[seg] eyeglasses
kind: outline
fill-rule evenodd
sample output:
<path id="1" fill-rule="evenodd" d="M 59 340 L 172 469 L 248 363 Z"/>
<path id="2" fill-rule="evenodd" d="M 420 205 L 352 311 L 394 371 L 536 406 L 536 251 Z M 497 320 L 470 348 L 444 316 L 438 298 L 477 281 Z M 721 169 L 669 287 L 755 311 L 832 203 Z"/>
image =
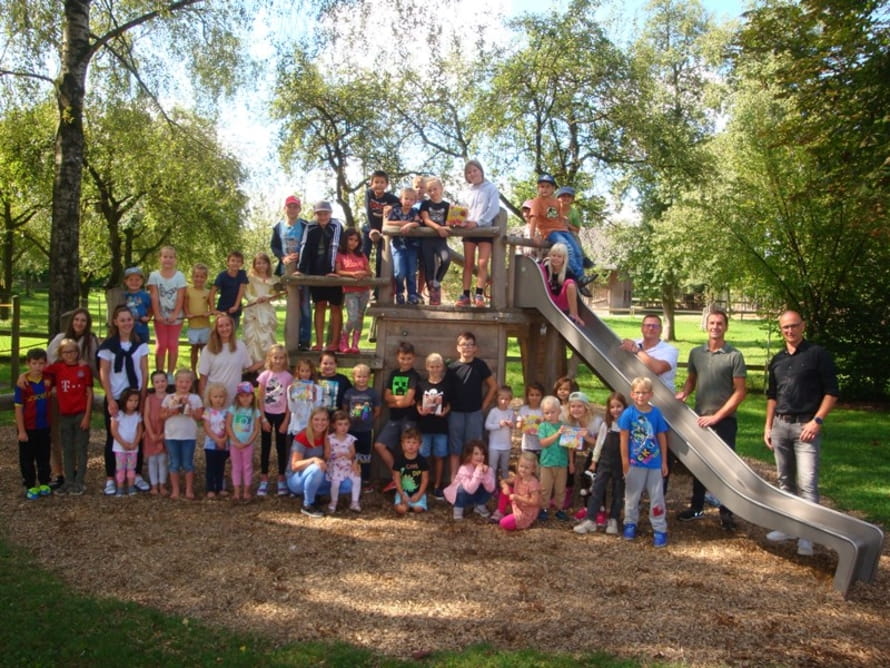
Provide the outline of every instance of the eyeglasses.
<path id="1" fill-rule="evenodd" d="M 661 325 L 657 323 L 643 323 L 642 326 L 644 328 L 652 328 L 656 329 L 661 328 Z"/>

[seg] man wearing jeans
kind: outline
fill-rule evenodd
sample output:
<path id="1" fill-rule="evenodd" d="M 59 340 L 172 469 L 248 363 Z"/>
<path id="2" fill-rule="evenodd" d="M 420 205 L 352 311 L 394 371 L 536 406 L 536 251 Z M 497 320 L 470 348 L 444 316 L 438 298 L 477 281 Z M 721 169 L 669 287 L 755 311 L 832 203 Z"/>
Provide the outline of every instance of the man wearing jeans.
<path id="1" fill-rule="evenodd" d="M 764 442 L 775 454 L 780 489 L 796 494 L 815 503 L 819 501 L 818 487 L 819 455 L 823 422 L 835 404 L 839 395 L 835 366 L 829 353 L 821 347 L 804 340 L 805 323 L 799 313 L 788 310 L 779 317 L 779 325 L 786 348 L 776 354 L 769 364 Z M 798 540 L 798 555 L 809 556 L 813 554 L 812 542 L 802 538 Z M 770 541 L 783 541 L 795 538 L 780 531 L 773 531 L 766 535 Z"/>
<path id="2" fill-rule="evenodd" d="M 707 343 L 690 350 L 687 378 L 683 387 L 676 395 L 677 400 L 684 401 L 695 390 L 695 410 L 698 415 L 697 425 L 704 429 L 710 427 L 731 449 L 735 450 L 737 429 L 736 409 L 746 396 L 746 367 L 742 353 L 726 342 L 725 335 L 728 325 L 728 317 L 725 311 L 714 308 L 706 318 Z M 696 520 L 704 517 L 705 486 L 693 476 L 693 489 L 690 507 L 677 514 L 680 521 Z M 721 527 L 728 531 L 735 529 L 733 514 L 727 507 L 720 505 Z"/>

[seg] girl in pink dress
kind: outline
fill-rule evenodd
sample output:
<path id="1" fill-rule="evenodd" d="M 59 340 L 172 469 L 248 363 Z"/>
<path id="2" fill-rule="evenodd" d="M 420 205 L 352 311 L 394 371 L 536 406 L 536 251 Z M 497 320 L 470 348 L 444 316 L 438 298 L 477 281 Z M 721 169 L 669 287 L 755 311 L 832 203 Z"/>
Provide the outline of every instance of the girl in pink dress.
<path id="1" fill-rule="evenodd" d="M 330 500 L 328 508 L 329 513 L 335 513 L 341 484 L 345 480 L 350 480 L 351 499 L 350 510 L 357 512 L 361 511 L 359 500 L 361 489 L 361 478 L 359 465 L 356 460 L 355 443 L 355 437 L 348 432 L 351 424 L 348 412 L 339 409 L 332 415 L 333 432 L 326 436 L 324 450 L 324 458 L 327 463 L 327 476 L 331 483 Z"/>
<path id="2" fill-rule="evenodd" d="M 503 513 L 507 512 L 507 503 L 511 505 L 512 513 L 506 515 L 498 522 L 502 528 L 508 531 L 513 531 L 529 528 L 537 518 L 541 505 L 540 484 L 535 475 L 537 467 L 537 458 L 531 451 L 521 452 L 517 466 L 517 472 L 510 475 L 501 482 L 501 494 L 499 500 L 499 511 Z"/>

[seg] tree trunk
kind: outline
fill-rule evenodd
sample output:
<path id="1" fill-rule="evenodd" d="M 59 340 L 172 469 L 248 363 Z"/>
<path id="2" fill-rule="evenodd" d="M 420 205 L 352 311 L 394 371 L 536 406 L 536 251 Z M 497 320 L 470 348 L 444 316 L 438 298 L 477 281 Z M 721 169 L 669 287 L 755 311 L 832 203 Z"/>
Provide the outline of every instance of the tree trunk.
<path id="1" fill-rule="evenodd" d="M 676 341 L 675 324 L 676 286 L 671 282 L 662 283 L 662 295 L 663 325 L 662 338 L 666 341 Z"/>
<path id="2" fill-rule="evenodd" d="M 87 68 L 91 56 L 90 45 L 90 0 L 65 0 L 64 5 L 65 20 L 62 37 L 61 68 L 56 91 L 59 121 L 55 145 L 55 161 L 50 256 L 51 270 L 49 332 L 60 331 L 61 314 L 78 306 L 80 290 L 79 253 L 80 200 L 84 152 L 83 107 Z"/>

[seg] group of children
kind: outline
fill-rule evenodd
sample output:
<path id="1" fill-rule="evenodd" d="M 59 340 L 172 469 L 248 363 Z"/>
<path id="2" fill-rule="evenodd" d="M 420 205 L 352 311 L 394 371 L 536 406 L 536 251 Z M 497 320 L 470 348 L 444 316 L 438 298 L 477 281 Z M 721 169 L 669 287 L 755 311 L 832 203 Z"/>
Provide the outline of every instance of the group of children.
<path id="1" fill-rule="evenodd" d="M 509 530 L 528 528 L 535 520 L 566 519 L 577 477 L 588 499 L 574 532 L 584 534 L 604 525 L 607 534 L 619 534 L 618 523 L 624 506 L 623 538 L 632 540 L 636 535 L 642 490 L 648 494 L 654 546 L 668 543 L 662 478 L 667 474 L 666 423 L 657 408 L 649 404 L 653 383 L 647 378 L 633 379 L 630 406 L 620 392 L 609 396 L 604 420 L 596 415 L 589 399 L 570 378 L 559 378 L 549 396 L 538 382 L 525 387 L 525 402 L 515 402 L 510 387 L 497 387 L 487 364 L 476 356 L 476 340 L 470 331 L 458 336 L 457 357 L 448 367 L 438 352 L 425 357 L 426 379 L 417 374 L 413 344 L 402 342 L 396 352 L 397 367 L 389 373 L 382 397 L 370 385 L 371 370 L 362 363 L 352 368 L 352 382 L 338 371 L 335 353 L 322 351 L 318 372 L 308 359 L 300 359 L 291 374 L 284 346 L 270 345 L 256 384 L 241 382 L 232 398 L 222 383 L 208 383 L 204 398 L 193 393 L 194 373 L 185 368 L 175 372 L 173 391 L 163 370 L 151 374 L 152 391 L 143 399 L 137 389 L 126 390 L 118 400 L 119 411 L 111 417 L 117 496 L 136 494 L 135 475 L 139 447 L 147 462 L 152 495 L 195 498 L 194 455 L 200 434 L 204 437 L 206 498 L 229 495 L 224 480 L 227 460 L 231 460 L 231 497 L 248 501 L 254 492 L 253 446 L 259 435 L 261 472 L 255 494 L 265 497 L 270 491 L 269 471 L 273 438 L 277 456 L 277 495 L 304 494 L 303 513 L 316 518 L 324 514 L 302 487 L 310 463 L 323 473 L 331 501 L 327 510 L 334 513 L 341 488 L 351 493 L 350 510 L 360 511 L 359 494 L 371 488 L 371 445 L 393 476 L 384 491 L 395 491 L 394 509 L 401 514 L 428 510 L 428 494 L 452 504 L 454 520 L 462 520 L 469 509 Z M 58 347 L 62 360 L 47 367 L 45 350 L 29 350 L 25 377 L 14 392 L 23 485 L 28 499 L 49 495 L 49 395 L 55 390 L 60 408 L 66 486 L 60 493 L 83 494 L 93 378 L 74 341 L 65 338 Z M 521 452 L 513 472 L 510 468 L 514 429 L 521 435 Z M 389 408 L 389 419 L 374 439 L 374 426 L 384 404 Z M 498 509 L 491 513 L 487 504 L 495 496 Z M 452 479 L 444 485 L 446 460 Z M 304 458 L 315 447 L 319 454 Z"/>

